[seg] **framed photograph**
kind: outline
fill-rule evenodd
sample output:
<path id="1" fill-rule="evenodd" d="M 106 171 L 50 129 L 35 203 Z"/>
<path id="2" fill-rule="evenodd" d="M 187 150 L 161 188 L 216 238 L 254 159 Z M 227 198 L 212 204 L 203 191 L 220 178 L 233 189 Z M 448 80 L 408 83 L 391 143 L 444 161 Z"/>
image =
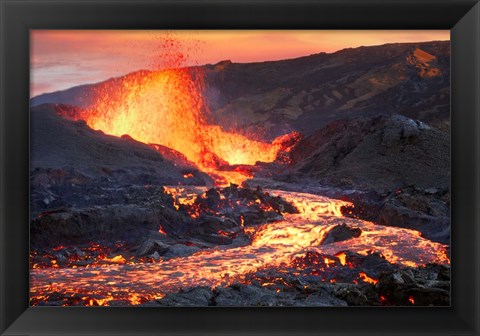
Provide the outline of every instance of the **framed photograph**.
<path id="1" fill-rule="evenodd" d="M 60 2 L 1 1 L 1 144 L 1 335 L 50 334 L 230 334 L 234 335 L 309 334 L 478 334 L 479 280 L 478 276 L 480 108 L 480 6 L 477 1 L 371 2 L 326 1 L 204 2 L 124 1 Z"/>

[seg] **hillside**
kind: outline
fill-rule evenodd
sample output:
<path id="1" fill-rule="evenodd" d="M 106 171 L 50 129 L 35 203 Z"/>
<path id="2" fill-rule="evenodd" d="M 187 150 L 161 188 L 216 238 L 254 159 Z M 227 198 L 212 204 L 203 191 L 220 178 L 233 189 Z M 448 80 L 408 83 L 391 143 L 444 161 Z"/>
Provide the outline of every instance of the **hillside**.
<path id="1" fill-rule="evenodd" d="M 211 182 L 211 178 L 192 167 L 178 166 L 147 145 L 136 141 L 126 136 L 121 138 L 107 135 L 100 131 L 95 131 L 90 128 L 82 121 L 72 121 L 60 116 L 75 112 L 76 108 L 64 105 L 44 104 L 31 109 L 31 156 L 30 167 L 33 173 L 33 177 L 39 177 L 44 172 L 48 172 L 49 178 L 53 178 L 51 170 L 56 170 L 57 177 L 70 178 L 77 175 L 83 178 L 100 182 L 107 182 L 114 179 L 117 183 L 126 184 L 205 184 L 206 181 Z M 183 174 L 193 174 L 187 179 Z M 46 185 L 45 181 L 39 184 Z"/>
<path id="2" fill-rule="evenodd" d="M 224 61 L 214 65 L 206 65 L 200 68 L 206 73 L 206 82 L 204 95 L 209 107 L 207 114 L 209 121 L 225 128 L 248 133 L 252 131 L 262 134 L 267 140 L 293 130 L 309 135 L 330 121 L 355 116 L 364 116 L 400 114 L 413 119 L 420 120 L 431 126 L 445 131 L 449 131 L 450 77 L 450 41 L 436 41 L 419 43 L 399 43 L 368 47 L 350 48 L 328 54 L 322 53 L 289 60 L 241 64 Z M 83 108 L 89 108 L 98 84 L 75 87 L 64 91 L 40 95 L 30 100 L 33 106 L 45 103 L 59 103 L 70 104 Z M 121 84 L 121 78 L 107 80 L 104 84 L 115 86 Z"/>
<path id="3" fill-rule="evenodd" d="M 306 177 L 319 181 L 326 185 L 334 185 L 353 188 L 390 191 L 400 187 L 412 185 L 423 189 L 428 188 L 448 188 L 450 180 L 450 140 L 448 135 L 421 122 L 396 115 L 392 116 L 365 117 L 334 121 L 298 143 L 290 152 L 291 164 L 290 170 L 283 178 L 290 176 L 297 178 Z"/>

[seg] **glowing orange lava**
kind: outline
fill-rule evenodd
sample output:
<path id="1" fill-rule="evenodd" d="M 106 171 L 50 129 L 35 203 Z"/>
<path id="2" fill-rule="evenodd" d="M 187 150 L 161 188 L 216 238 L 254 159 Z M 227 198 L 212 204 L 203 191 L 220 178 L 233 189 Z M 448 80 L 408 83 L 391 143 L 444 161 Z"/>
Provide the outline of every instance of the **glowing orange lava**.
<path id="1" fill-rule="evenodd" d="M 378 280 L 376 279 L 374 279 L 370 277 L 363 272 L 359 272 L 361 273 L 359 275 L 361 279 L 365 282 L 369 283 L 374 284 L 374 285 L 378 283 Z"/>
<path id="2" fill-rule="evenodd" d="M 98 96 L 93 111 L 87 116 L 86 121 L 92 128 L 102 130 L 107 133 L 120 136 L 126 134 L 142 142 L 161 144 L 181 152 L 201 167 L 211 167 L 216 165 L 215 158 L 221 158 L 231 164 L 253 164 L 257 161 L 272 161 L 275 157 L 279 146 L 248 139 L 244 136 L 223 131 L 218 125 L 207 125 L 202 115 L 205 107 L 199 83 L 201 79 L 194 80 L 194 77 L 199 77 L 199 70 L 192 74 L 192 69 L 172 69 L 156 72 L 138 72 L 124 77 L 113 87 L 104 86 Z"/>
<path id="3" fill-rule="evenodd" d="M 349 251 L 365 255 L 375 251 L 384 256 L 388 262 L 404 266 L 418 267 L 430 263 L 449 265 L 450 261 L 446 253 L 446 246 L 423 238 L 415 230 L 377 225 L 363 220 L 343 217 L 340 212 L 341 207 L 350 203 L 312 194 L 283 191 L 274 192 L 296 205 L 301 213 L 284 215 L 284 220 L 265 224 L 253 230 L 253 240 L 250 245 L 237 247 L 221 246 L 201 250 L 191 255 L 151 263 L 96 265 L 86 268 L 41 268 L 31 269 L 31 297 L 38 302 L 43 300 L 50 291 L 56 290 L 64 294 L 77 295 L 81 298 L 101 295 L 105 301 L 91 303 L 109 305 L 109 301 L 123 299 L 132 304 L 137 304 L 162 297 L 168 293 L 195 286 L 211 286 L 227 285 L 241 280 L 245 274 L 266 268 L 274 268 L 283 263 L 290 264 L 295 257 L 304 257 L 306 253 L 311 252 L 335 256 L 343 266 L 349 264 L 345 251 Z M 344 222 L 363 231 L 361 236 L 356 238 L 323 245 L 321 243 L 326 233 L 333 227 Z M 178 204 L 187 204 L 192 201 L 192 195 L 206 191 L 203 187 L 176 188 L 171 187 L 166 190 L 174 195 Z M 361 281 L 375 285 L 379 281 L 362 272 L 358 275 Z M 50 288 L 53 280 L 56 288 Z"/>
<path id="4" fill-rule="evenodd" d="M 160 144 L 176 150 L 182 153 L 204 171 L 221 177 L 222 183 L 230 182 L 239 183 L 249 177 L 248 173 L 216 171 L 220 165 L 231 164 L 254 164 L 258 161 L 269 162 L 274 160 L 281 146 L 280 141 L 268 143 L 236 133 L 227 132 L 217 125 L 208 124 L 204 117 L 208 107 L 203 97 L 205 74 L 201 67 L 182 67 L 187 57 L 180 51 L 181 47 L 175 39 L 169 38 L 163 47 L 167 48 L 168 53 L 160 55 L 162 64 L 166 69 L 158 71 L 141 71 L 116 79 L 105 82 L 98 86 L 93 106 L 81 116 L 91 128 L 113 135 L 120 136 L 127 134 L 137 140 L 145 143 Z"/>

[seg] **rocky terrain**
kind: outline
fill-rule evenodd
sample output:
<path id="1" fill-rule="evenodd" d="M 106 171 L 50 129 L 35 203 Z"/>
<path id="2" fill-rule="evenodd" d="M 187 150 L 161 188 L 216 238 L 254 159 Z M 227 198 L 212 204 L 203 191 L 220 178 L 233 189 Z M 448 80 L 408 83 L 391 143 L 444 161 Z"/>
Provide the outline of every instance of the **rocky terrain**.
<path id="1" fill-rule="evenodd" d="M 225 287 L 217 287 L 213 289 L 208 287 L 196 287 L 169 295 L 159 300 L 147 302 L 143 306 L 240 306 L 255 307 L 268 306 L 272 307 L 279 306 L 314 306 L 318 307 L 343 306 L 387 306 L 391 305 L 448 306 L 450 298 L 450 273 L 449 268 L 431 264 L 421 268 L 399 268 L 390 264 L 376 254 L 365 257 L 353 254 L 350 256 L 358 265 L 369 264 L 371 274 L 377 273 L 378 281 L 365 275 L 357 281 L 358 269 L 338 265 L 333 272 L 329 272 L 330 279 L 339 279 L 340 283 L 327 281 L 320 276 L 328 272 L 323 271 L 315 272 L 322 269 L 320 261 L 324 257 L 311 253 L 296 261 L 302 276 L 285 276 L 281 271 L 261 271 L 246 275 L 247 284 L 238 283 Z M 387 265 L 381 267 L 382 272 L 378 272 L 379 263 Z M 365 266 L 359 268 L 365 271 Z M 355 280 L 357 283 L 347 283 Z"/>
<path id="2" fill-rule="evenodd" d="M 100 131 L 95 131 L 88 127 L 85 122 L 68 120 L 63 116 L 74 113 L 78 108 L 64 105 L 47 104 L 31 108 L 31 157 L 30 166 L 33 184 L 47 184 L 49 179 L 56 179 L 55 183 L 61 183 L 61 179 L 75 179 L 88 180 L 92 182 L 118 185 L 123 184 L 199 184 L 203 185 L 213 183 L 208 175 L 198 171 L 193 165 L 188 166 L 184 160 L 171 161 L 158 150 L 147 145 L 136 141 L 127 136 L 121 138 L 107 135 Z M 183 176 L 187 174 L 191 174 L 187 179 Z"/>
<path id="3" fill-rule="evenodd" d="M 113 240 L 68 244 L 47 248 L 45 244 L 32 250 L 32 303 L 36 305 L 156 305 L 263 306 L 428 305 L 449 305 L 449 265 L 444 246 L 421 238 L 416 231 L 387 227 L 356 219 L 342 216 L 340 212 L 348 203 L 310 194 L 283 191 L 273 198 L 269 191 L 255 190 L 232 186 L 225 188 L 208 189 L 204 193 L 178 194 L 171 190 L 178 213 L 173 226 L 153 230 L 135 243 Z M 36 223 L 37 228 L 51 225 L 55 221 L 40 218 Z M 85 227 L 81 222 L 75 222 L 75 227 Z M 118 223 L 117 233 L 122 231 L 122 223 Z M 159 209 L 158 214 L 161 219 L 163 212 Z M 136 230 L 143 229 L 140 222 Z M 181 216 L 188 220 L 182 223 Z"/>
<path id="4" fill-rule="evenodd" d="M 245 228 L 256 227 L 269 222 L 281 221 L 285 213 L 299 213 L 293 205 L 279 197 L 273 197 L 260 189 L 239 188 L 235 184 L 225 188 L 211 188 L 202 193 L 202 189 L 190 195 L 191 201 L 184 204 L 179 201 L 179 193 L 183 188 L 173 189 L 150 185 L 142 186 L 136 185 L 112 188 L 82 184 L 71 185 L 59 184 L 44 188 L 34 187 L 31 198 L 32 202 L 31 243 L 32 248 L 42 250 L 31 261 L 39 266 L 49 266 L 53 260 L 61 266 L 74 266 L 78 260 L 79 249 L 91 252 L 91 243 L 98 243 L 104 247 L 96 252 L 110 254 L 121 253 L 125 256 L 148 257 L 160 256 L 168 252 L 173 256 L 183 255 L 185 251 L 195 252 L 202 248 L 207 248 L 219 245 L 245 245 L 251 240 Z M 194 248 L 178 248 L 178 244 Z M 90 256 L 90 262 L 95 262 L 95 256 Z M 85 259 L 81 258 L 83 264 Z"/>
<path id="5" fill-rule="evenodd" d="M 257 165 L 257 172 L 254 178 L 245 183 L 252 185 L 272 186 L 272 178 L 275 182 L 275 188 L 287 190 L 306 190 L 353 202 L 356 206 L 344 214 L 348 216 L 354 216 L 385 225 L 417 229 L 430 239 L 448 244 L 450 240 L 450 135 L 418 120 L 414 120 L 398 115 L 380 115 L 373 117 L 358 117 L 334 121 L 298 142 L 281 162 Z"/>
<path id="6" fill-rule="evenodd" d="M 345 49 L 331 54 L 323 53 L 285 61 L 249 64 L 221 63 L 210 68 L 210 104 L 212 108 L 212 117 L 218 123 L 240 128 L 263 130 L 267 136 L 275 136 L 287 129 L 295 130 L 308 135 L 332 120 L 341 119 L 353 116 L 370 116 L 378 114 L 398 114 L 422 121 L 446 132 L 449 128 L 450 77 L 449 72 L 450 48 L 449 41 L 408 44 L 388 44 L 380 46 Z"/>
<path id="7" fill-rule="evenodd" d="M 166 282 L 178 290 L 156 297 L 148 276 L 145 281 L 151 291 L 133 295 L 122 292 L 126 285 L 121 283 L 118 297 L 110 298 L 101 293 L 73 293 L 66 289 L 39 286 L 31 302 L 36 305 L 99 305 L 194 306 L 266 306 L 449 305 L 450 298 L 449 250 L 450 238 L 450 112 L 449 41 L 396 44 L 342 50 L 331 54 L 322 53 L 291 60 L 242 64 L 227 61 L 201 67 L 206 75 L 205 95 L 209 108 L 203 111 L 208 121 L 225 129 L 270 140 L 293 131 L 285 150 L 271 163 L 258 162 L 254 165 L 230 165 L 226 162 L 216 168 L 231 173 L 248 172 L 249 179 L 240 186 L 213 187 L 214 180 L 179 152 L 160 144 L 143 144 L 126 135 L 117 138 L 92 129 L 78 117 L 90 108 L 99 86 L 114 87 L 121 84 L 121 78 L 34 97 L 31 101 L 31 265 L 38 279 L 47 279 L 56 273 L 62 281 L 79 278 L 82 285 L 95 280 L 100 287 L 128 272 L 143 277 L 161 266 L 170 272 Z M 212 274 L 202 274 L 197 283 L 178 289 L 179 278 L 188 276 L 183 268 L 203 263 Z M 247 265 L 247 272 L 234 278 L 217 264 L 223 260 L 237 266 Z M 431 262 L 417 267 L 415 253 L 424 253 Z M 299 253 L 283 262 L 277 248 Z M 413 253 L 402 263 L 400 256 L 411 246 Z M 258 241 L 272 229 L 271 243 Z M 111 278 L 94 280 L 104 269 Z M 384 254 L 370 251 L 372 247 L 384 248 Z M 369 236 L 379 231 L 388 238 Z M 307 234 L 306 243 L 299 240 Z"/>
<path id="8" fill-rule="evenodd" d="M 373 189 L 381 193 L 406 186 L 415 186 L 421 188 L 436 188 L 445 189 L 449 187 L 450 173 L 450 139 L 449 135 L 423 123 L 397 115 L 365 118 L 352 118 L 333 122 L 300 141 L 290 152 L 290 171 L 278 178 L 293 180 L 308 177 L 319 181 L 325 185 L 338 186 L 352 189 L 369 190 Z"/>

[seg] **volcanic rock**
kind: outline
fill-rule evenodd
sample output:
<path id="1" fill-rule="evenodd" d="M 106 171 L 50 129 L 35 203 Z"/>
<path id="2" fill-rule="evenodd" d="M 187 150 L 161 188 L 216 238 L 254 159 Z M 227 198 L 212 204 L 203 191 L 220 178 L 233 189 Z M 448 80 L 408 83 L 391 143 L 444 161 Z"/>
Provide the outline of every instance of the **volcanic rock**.
<path id="1" fill-rule="evenodd" d="M 171 148 L 162 145 L 156 144 L 149 144 L 149 146 L 157 151 L 166 159 L 170 161 L 175 163 L 175 165 L 181 169 L 183 174 L 191 174 L 193 175 L 184 178 L 193 178 L 195 173 L 198 172 L 197 166 L 192 162 L 183 154 Z"/>
<path id="2" fill-rule="evenodd" d="M 199 225 L 202 231 L 208 234 L 212 234 L 217 233 L 220 231 L 228 231 L 232 230 L 232 233 L 241 230 L 241 226 L 233 220 L 229 218 L 225 218 L 207 215 L 201 215 L 198 219 Z"/>
<path id="3" fill-rule="evenodd" d="M 346 240 L 353 238 L 359 237 L 363 231 L 359 228 L 350 228 L 347 224 L 343 223 L 335 226 L 327 232 L 324 238 L 320 244 L 323 245 Z"/>
<path id="4" fill-rule="evenodd" d="M 130 204 L 118 204 L 105 206 L 94 206 L 83 208 L 67 208 L 41 213 L 31 223 L 31 238 L 32 246 L 54 246 L 62 244 L 79 244 L 99 240 L 124 240 L 132 242 L 137 242 L 145 238 L 150 230 L 157 230 L 161 226 L 172 234 L 181 233 L 186 230 L 190 220 L 182 214 L 165 206 L 158 209 L 146 206 Z"/>
<path id="5" fill-rule="evenodd" d="M 195 287 L 184 291 L 180 291 L 180 292 L 168 295 L 161 299 L 154 302 L 145 305 L 147 306 L 188 306 L 194 307 L 203 306 L 207 306 L 211 305 L 211 301 L 213 296 L 211 289 L 207 287 Z"/>
<path id="6" fill-rule="evenodd" d="M 381 195 L 372 191 L 367 194 L 355 195 L 347 195 L 343 198 L 355 204 L 353 207 L 347 207 L 343 209 L 343 215 L 350 217 L 359 218 L 378 223 L 382 225 L 400 227 L 417 230 L 421 232 L 423 237 L 427 238 L 433 241 L 449 244 L 450 240 L 450 191 L 446 188 L 431 188 L 423 189 L 410 186 L 399 188 L 388 194 Z"/>
<path id="7" fill-rule="evenodd" d="M 379 278 L 378 289 L 379 294 L 387 298 L 393 305 L 422 305 L 446 306 L 450 305 L 450 270 L 447 266 L 433 265 L 427 265 L 427 267 L 402 269 L 392 272 L 386 273 Z"/>
<path id="8" fill-rule="evenodd" d="M 381 276 L 385 272 L 396 270 L 396 266 L 388 262 L 385 257 L 378 253 L 370 253 L 365 256 L 357 254 L 352 253 L 347 251 L 347 258 L 352 264 L 366 272 L 367 272 L 370 277 L 377 278 Z"/>
<path id="9" fill-rule="evenodd" d="M 450 194 L 448 189 L 439 189 L 434 192 L 421 190 L 413 188 L 406 188 L 387 199 L 378 213 L 378 222 L 384 225 L 400 227 L 419 230 L 423 236 L 431 240 L 446 244 L 450 244 Z"/>
<path id="10" fill-rule="evenodd" d="M 378 295 L 372 286 L 366 285 L 361 286 L 350 284 L 340 284 L 334 287 L 334 294 L 337 298 L 342 300 L 347 303 L 348 306 L 366 306 L 379 305 Z"/>
<path id="11" fill-rule="evenodd" d="M 162 257 L 167 259 L 179 257 L 183 257 L 188 256 L 195 253 L 200 250 L 200 248 L 196 246 L 190 246 L 182 244 L 176 244 L 169 247 L 169 248 Z"/>
<path id="12" fill-rule="evenodd" d="M 170 246 L 165 244 L 161 241 L 155 240 L 147 240 L 139 247 L 136 254 L 140 257 L 150 255 L 155 253 L 159 256 L 164 254 L 169 250 Z"/>
<path id="13" fill-rule="evenodd" d="M 263 287 L 255 285 L 239 284 L 237 283 L 226 287 L 219 286 L 212 290 L 206 287 L 195 287 L 191 289 L 168 295 L 162 299 L 147 303 L 146 306 L 229 306 L 237 307 L 260 306 L 347 306 L 346 302 L 337 298 L 330 294 L 328 290 L 322 289 L 307 296 L 296 292 L 287 292 L 277 293 L 276 291 Z"/>
<path id="14" fill-rule="evenodd" d="M 213 182 L 207 175 L 196 170 L 193 178 L 185 179 L 181 168 L 175 166 L 175 162 L 167 160 L 157 151 L 147 145 L 125 137 L 122 138 L 106 135 L 99 131 L 94 131 L 83 122 L 68 120 L 59 115 L 62 111 L 77 108 L 61 105 L 45 104 L 40 106 L 33 107 L 30 112 L 31 118 L 31 170 L 40 169 L 55 169 L 60 172 L 64 170 L 70 174 L 82 176 L 81 180 L 94 180 L 106 184 L 141 184 L 192 184 L 202 185 Z"/>
<path id="15" fill-rule="evenodd" d="M 450 93 L 449 68 L 450 52 L 449 41 L 441 42 L 409 43 L 397 43 L 371 47 L 349 48 L 330 54 L 323 53 L 285 61 L 250 64 L 230 64 L 220 69 L 212 69 L 209 100 L 213 120 L 233 129 L 237 127 L 264 133 L 266 137 L 279 135 L 280 130 L 291 129 L 309 135 L 332 120 L 356 116 L 371 116 L 383 113 L 388 115 L 398 113 L 408 117 L 421 120 L 432 126 L 447 131 L 449 127 L 449 99 Z"/>
<path id="16" fill-rule="evenodd" d="M 242 213 L 245 223 L 246 226 L 255 226 L 270 222 L 278 221 L 283 219 L 283 217 L 277 213 L 273 211 L 247 211 L 243 213 Z"/>
<path id="17" fill-rule="evenodd" d="M 318 291 L 307 296 L 304 302 L 304 306 L 331 307 L 340 307 L 348 305 L 346 301 L 339 297 L 336 297 L 330 294 L 327 294 L 326 291 Z"/>
<path id="18" fill-rule="evenodd" d="M 290 152 L 291 162 L 291 170 L 283 175 L 294 175 L 315 180 L 327 185 L 363 190 L 375 190 L 380 193 L 394 190 L 400 187 L 412 185 L 418 188 L 448 188 L 450 179 L 450 139 L 448 134 L 430 127 L 418 121 L 414 121 L 399 115 L 368 118 L 353 118 L 333 122 L 310 136 L 300 141 Z"/>
<path id="19" fill-rule="evenodd" d="M 215 304 L 218 306 L 275 306 L 279 303 L 274 292 L 260 287 L 241 284 L 237 284 L 224 288 L 218 286 L 215 290 Z"/>
<path id="20" fill-rule="evenodd" d="M 255 189 L 241 188 L 233 184 L 225 188 L 212 188 L 208 190 L 203 194 L 197 196 L 192 204 L 179 204 L 179 211 L 184 214 L 191 216 L 193 219 L 188 231 L 188 236 L 192 238 L 200 239 L 205 242 L 217 245 L 228 245 L 235 242 L 235 246 L 240 246 L 247 243 L 252 239 L 246 234 L 243 227 L 262 224 L 283 219 L 282 213 L 287 212 L 299 212 L 294 206 L 280 197 L 273 197 L 259 188 Z"/>
<path id="21" fill-rule="evenodd" d="M 195 235 L 196 237 L 205 241 L 212 244 L 219 245 L 229 245 L 233 243 L 233 239 L 227 236 L 217 234 L 213 234 L 201 233 L 202 234 L 197 234 Z"/>

